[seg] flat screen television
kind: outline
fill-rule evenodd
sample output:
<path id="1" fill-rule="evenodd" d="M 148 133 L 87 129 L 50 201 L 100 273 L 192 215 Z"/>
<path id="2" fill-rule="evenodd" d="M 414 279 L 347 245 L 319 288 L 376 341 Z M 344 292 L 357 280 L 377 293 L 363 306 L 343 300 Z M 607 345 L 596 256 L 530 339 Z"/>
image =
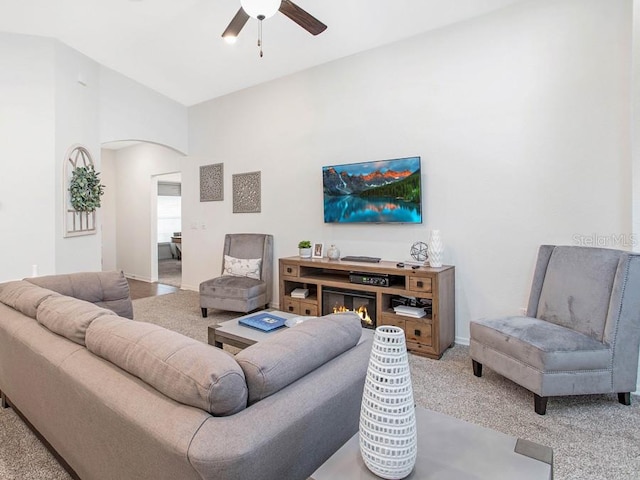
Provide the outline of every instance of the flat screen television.
<path id="1" fill-rule="evenodd" d="M 403 158 L 328 166 L 323 167 L 324 223 L 422 223 L 422 209 L 421 172 L 420 157 Z"/>

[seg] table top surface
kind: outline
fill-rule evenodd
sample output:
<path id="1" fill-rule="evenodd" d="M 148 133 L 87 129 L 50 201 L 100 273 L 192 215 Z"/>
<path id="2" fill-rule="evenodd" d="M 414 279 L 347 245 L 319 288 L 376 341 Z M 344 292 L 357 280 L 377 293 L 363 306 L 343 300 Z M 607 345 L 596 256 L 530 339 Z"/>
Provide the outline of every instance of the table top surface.
<path id="1" fill-rule="evenodd" d="M 405 479 L 422 480 L 552 480 L 553 461 L 552 450 L 547 447 L 506 435 L 500 432 L 479 426 L 439 413 L 416 407 L 416 416 L 418 431 L 418 454 L 414 471 Z M 381 478 L 369 471 L 362 459 L 359 448 L 359 436 L 357 432 L 353 437 L 312 475 L 310 480 L 372 480 Z"/>
<path id="2" fill-rule="evenodd" d="M 267 338 L 287 329 L 287 327 L 283 327 L 270 332 L 264 332 L 257 329 L 245 326 L 238 323 L 240 319 L 246 318 L 265 313 L 271 313 L 286 320 L 299 316 L 299 315 L 277 310 L 269 309 L 256 312 L 223 322 L 222 323 L 208 327 L 215 330 L 216 335 L 231 336 L 235 338 L 242 338 L 256 342 L 261 341 Z"/>
<path id="3" fill-rule="evenodd" d="M 270 332 L 265 332 L 237 323 L 241 319 L 264 313 L 271 313 L 287 320 L 298 317 L 304 320 L 319 317 L 311 316 L 302 316 L 273 309 L 269 309 L 256 312 L 223 322 L 217 325 L 211 325 L 208 327 L 210 331 L 212 330 L 221 343 L 225 343 L 225 340 L 231 339 L 246 345 L 245 346 L 262 341 L 281 332 L 288 330 L 289 327 L 283 327 Z M 374 329 L 363 328 L 360 343 L 368 338 L 373 336 Z"/>

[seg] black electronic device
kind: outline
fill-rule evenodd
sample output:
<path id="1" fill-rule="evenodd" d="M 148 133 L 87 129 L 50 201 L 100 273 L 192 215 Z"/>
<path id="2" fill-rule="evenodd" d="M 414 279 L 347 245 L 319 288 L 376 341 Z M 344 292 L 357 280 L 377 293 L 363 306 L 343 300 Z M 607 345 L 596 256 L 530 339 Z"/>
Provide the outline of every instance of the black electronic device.
<path id="1" fill-rule="evenodd" d="M 362 256 L 346 256 L 341 258 L 341 260 L 346 261 L 360 262 L 371 263 L 379 263 L 382 259 L 378 257 Z"/>
<path id="2" fill-rule="evenodd" d="M 372 274 L 357 272 L 350 272 L 349 279 L 351 283 L 354 283 L 367 285 L 387 287 L 390 286 L 390 280 L 388 275 L 384 274 Z"/>

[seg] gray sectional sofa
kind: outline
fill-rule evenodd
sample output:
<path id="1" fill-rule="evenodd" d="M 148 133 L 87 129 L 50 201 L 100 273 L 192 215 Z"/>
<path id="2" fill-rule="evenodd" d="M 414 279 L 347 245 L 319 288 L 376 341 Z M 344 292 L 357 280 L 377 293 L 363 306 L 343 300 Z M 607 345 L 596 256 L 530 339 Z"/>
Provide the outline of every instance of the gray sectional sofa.
<path id="1" fill-rule="evenodd" d="M 22 414 L 81 479 L 238 479 L 305 479 L 357 431 L 361 397 L 372 339 L 370 332 L 363 332 L 357 315 L 333 315 L 305 322 L 234 355 L 155 325 L 131 320 L 132 311 L 126 279 L 118 272 L 43 277 L 0 284 L 0 389 L 5 400 Z"/>

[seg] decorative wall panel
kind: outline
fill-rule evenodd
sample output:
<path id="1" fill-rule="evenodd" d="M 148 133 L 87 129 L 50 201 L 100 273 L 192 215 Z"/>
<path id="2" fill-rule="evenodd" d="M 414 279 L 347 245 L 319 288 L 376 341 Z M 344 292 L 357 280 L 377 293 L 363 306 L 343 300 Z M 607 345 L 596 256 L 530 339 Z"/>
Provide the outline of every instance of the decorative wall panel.
<path id="1" fill-rule="evenodd" d="M 233 213 L 255 213 L 261 211 L 261 171 L 251 172 L 232 175 L 233 195 Z"/>
<path id="2" fill-rule="evenodd" d="M 200 167 L 200 202 L 213 201 L 222 201 L 224 197 L 223 163 L 206 165 Z"/>

